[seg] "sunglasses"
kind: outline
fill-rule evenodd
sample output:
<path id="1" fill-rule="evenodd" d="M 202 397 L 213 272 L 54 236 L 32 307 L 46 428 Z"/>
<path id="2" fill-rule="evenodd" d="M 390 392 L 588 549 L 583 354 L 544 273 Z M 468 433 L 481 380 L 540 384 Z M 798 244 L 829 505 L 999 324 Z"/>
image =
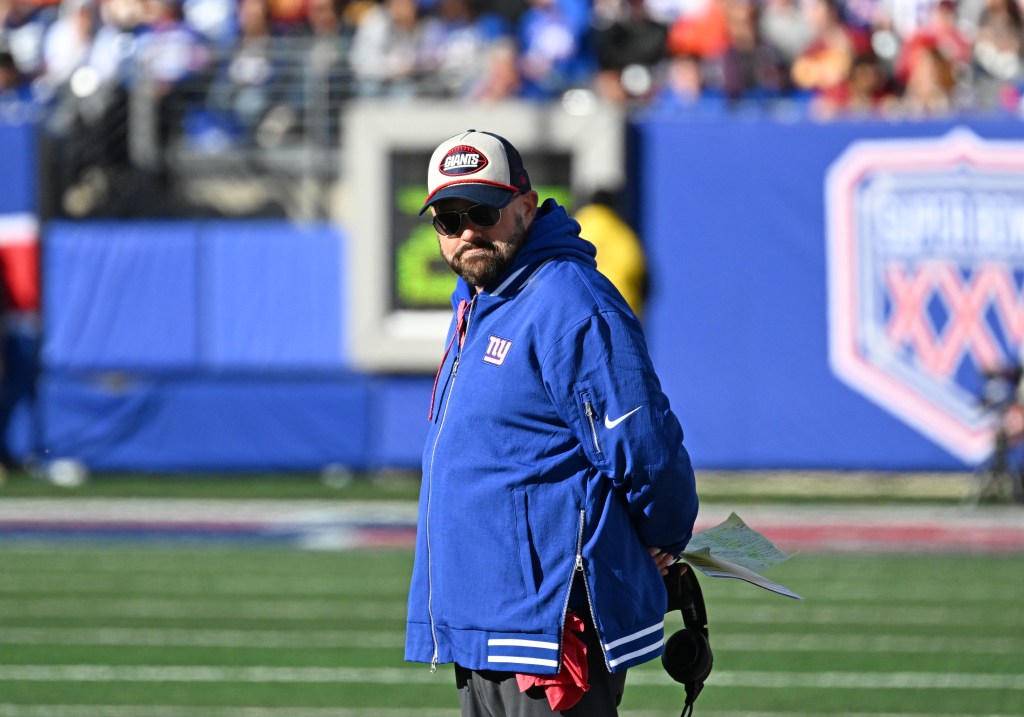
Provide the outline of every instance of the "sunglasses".
<path id="1" fill-rule="evenodd" d="M 438 233 L 449 237 L 460 236 L 463 230 L 464 217 L 468 217 L 471 222 L 480 227 L 493 227 L 500 221 L 502 209 L 479 204 L 460 210 L 436 213 L 432 218 L 433 226 Z"/>

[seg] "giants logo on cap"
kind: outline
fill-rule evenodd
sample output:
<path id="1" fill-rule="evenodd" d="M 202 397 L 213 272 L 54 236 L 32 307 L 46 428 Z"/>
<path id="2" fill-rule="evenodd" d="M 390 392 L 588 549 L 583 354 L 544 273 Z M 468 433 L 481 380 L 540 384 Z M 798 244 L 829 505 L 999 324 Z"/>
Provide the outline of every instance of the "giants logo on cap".
<path id="1" fill-rule="evenodd" d="M 460 176 L 482 171 L 489 163 L 488 159 L 477 149 L 468 145 L 459 145 L 448 151 L 443 158 L 438 169 L 444 176 Z"/>
<path id="2" fill-rule="evenodd" d="M 992 447 L 992 419 L 978 404 L 982 372 L 1017 364 L 1024 337 L 1024 142 L 984 141 L 968 131 L 959 129 L 939 139 L 868 141 L 854 143 L 830 168 L 827 186 L 830 360 L 837 377 L 967 463 L 981 460 Z"/>

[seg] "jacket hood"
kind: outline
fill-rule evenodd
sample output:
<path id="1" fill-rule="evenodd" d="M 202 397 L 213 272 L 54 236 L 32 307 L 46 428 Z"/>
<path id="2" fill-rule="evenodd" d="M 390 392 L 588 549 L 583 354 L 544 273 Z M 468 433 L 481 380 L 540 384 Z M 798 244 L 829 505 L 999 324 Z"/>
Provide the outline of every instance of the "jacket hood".
<path id="1" fill-rule="evenodd" d="M 587 266 L 596 267 L 596 249 L 593 244 L 580 237 L 580 225 L 568 215 L 565 209 L 554 200 L 549 198 L 539 207 L 534 221 L 529 230 L 526 242 L 517 255 L 511 267 L 490 286 L 498 286 L 510 275 L 523 267 L 558 257 L 581 263 Z M 470 300 L 474 292 L 463 279 L 459 277 L 451 299 L 453 308 L 457 307 L 461 300 Z"/>

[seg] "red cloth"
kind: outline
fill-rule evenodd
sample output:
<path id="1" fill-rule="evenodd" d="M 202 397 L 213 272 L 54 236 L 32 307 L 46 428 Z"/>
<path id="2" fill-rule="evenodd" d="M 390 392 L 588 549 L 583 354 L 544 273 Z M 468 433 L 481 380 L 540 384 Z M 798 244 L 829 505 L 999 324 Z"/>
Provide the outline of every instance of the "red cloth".
<path id="1" fill-rule="evenodd" d="M 585 630 L 585 623 L 577 616 L 569 612 L 566 617 L 563 635 L 562 661 L 558 672 L 552 676 L 545 676 L 516 673 L 517 681 L 520 691 L 524 692 L 535 686 L 543 687 L 552 711 L 568 710 L 577 704 L 585 692 L 589 690 L 587 647 L 580 637 Z"/>

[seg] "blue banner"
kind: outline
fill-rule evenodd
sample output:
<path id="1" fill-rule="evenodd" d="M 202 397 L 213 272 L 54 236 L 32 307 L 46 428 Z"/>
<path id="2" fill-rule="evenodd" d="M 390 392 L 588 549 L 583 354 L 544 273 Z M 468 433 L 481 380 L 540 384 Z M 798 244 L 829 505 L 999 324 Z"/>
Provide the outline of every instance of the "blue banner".
<path id="1" fill-rule="evenodd" d="M 637 124 L 642 155 L 638 175 L 642 231 L 651 259 L 653 292 L 647 320 L 650 344 L 666 390 L 683 422 L 696 465 L 726 468 L 960 469 L 983 457 L 991 443 L 992 430 L 977 406 L 981 371 L 991 364 L 1016 361 L 1024 331 L 1020 309 L 1020 270 L 1024 264 L 1024 217 L 1006 217 L 1006 196 L 1018 197 L 1023 169 L 1020 123 L 837 123 L 833 124 L 699 123 L 653 118 Z M 974 285 L 977 272 L 997 273 L 1002 272 L 1005 309 Z M 946 273 L 920 268 L 936 248 L 946 221 L 956 228 L 944 249 Z M 1018 232 L 999 247 L 972 227 L 1001 222 Z M 900 286 L 926 272 L 918 281 L 919 304 L 902 311 Z M 885 229 L 885 221 L 907 222 L 917 216 L 921 230 L 901 244 L 901 232 Z M 963 193 L 971 187 L 986 195 L 964 209 Z M 885 242 L 884 257 L 865 255 Z M 944 363 L 931 355 L 941 350 L 948 356 Z M 909 330 L 900 312 L 913 314 Z M 986 343 L 981 334 L 999 337 Z"/>

